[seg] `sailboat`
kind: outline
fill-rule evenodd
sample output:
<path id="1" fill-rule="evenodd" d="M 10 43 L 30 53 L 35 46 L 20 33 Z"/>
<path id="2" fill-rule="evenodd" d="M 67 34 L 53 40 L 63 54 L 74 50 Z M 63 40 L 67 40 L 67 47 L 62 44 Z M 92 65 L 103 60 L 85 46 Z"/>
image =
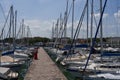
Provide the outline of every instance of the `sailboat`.
<path id="1" fill-rule="evenodd" d="M 11 79 L 14 80 L 12 79 L 16 80 L 18 77 L 18 73 L 12 71 L 10 68 L 0 67 L 0 79 L 2 80 L 6 80 Z"/>
<path id="2" fill-rule="evenodd" d="M 10 27 L 8 33 L 9 37 L 10 35 L 9 39 L 11 37 L 10 33 L 11 35 L 11 31 L 12 33 L 13 31 L 12 36 L 13 43 L 11 44 L 9 49 L 5 49 L 4 47 L 5 47 L 4 43 L 5 45 L 4 40 L 4 38 L 2 39 L 3 43 L 3 48 L 4 48 L 1 54 L 0 63 L 1 63 L 0 66 L 3 67 L 9 67 L 7 68 L 11 67 L 9 68 L 14 67 L 19 67 L 25 63 L 25 62 L 23 59 L 22 61 L 15 56 L 19 56 L 17 55 L 19 54 L 15 53 L 15 48 L 16 44 L 15 46 L 16 33 L 15 35 L 16 28 L 16 24 L 15 26 L 17 17 L 17 11 L 15 11 L 15 15 L 14 16 L 13 5 L 12 7 L 11 5 L 10 10 L 8 14 L 8 18 L 7 16 L 6 21 L 2 30 L 1 37 L 3 36 L 3 32 L 5 29 L 5 28 L 7 21 L 7 20 L 10 15 Z M 14 22 L 15 20 L 15 24 Z"/>
<path id="3" fill-rule="evenodd" d="M 2 52 L 0 52 L 0 80 L 17 79 L 18 78 L 18 73 L 11 70 L 10 68 L 2 67 L 3 65 L 6 65 L 4 64 L 4 61 L 11 60 L 11 58 L 6 58 L 5 56 L 4 57 L 2 56 Z M 5 29 L 5 27 L 8 17 L 7 18 L 5 17 L 5 23 L 2 29 L 2 32 L 0 36 L 2 42 L 4 38 L 3 39 L 4 29 Z M 4 49 L 5 49 L 4 47 L 7 44 L 8 45 L 8 43 L 5 44 L 3 43 L 1 43 L 0 47 L 1 47 L 1 51 Z M 11 50 L 8 51 L 9 53 L 13 53 L 13 51 Z M 2 7 L 2 5 L 0 5 Z M 8 48 L 8 47 L 7 47 Z M 6 52 L 7 52 L 7 51 Z M 4 52 L 5 53 L 5 52 Z M 9 64 L 9 63 L 8 63 Z"/>

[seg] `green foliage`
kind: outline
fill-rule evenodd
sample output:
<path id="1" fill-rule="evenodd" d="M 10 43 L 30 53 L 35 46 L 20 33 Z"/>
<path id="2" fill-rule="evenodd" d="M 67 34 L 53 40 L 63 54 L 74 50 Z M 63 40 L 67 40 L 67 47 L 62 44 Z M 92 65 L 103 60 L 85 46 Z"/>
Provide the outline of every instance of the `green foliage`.
<path id="1" fill-rule="evenodd" d="M 100 42 L 100 38 L 97 38 L 96 41 L 98 44 Z M 103 38 L 103 42 L 107 42 L 107 38 Z M 90 42 L 90 37 L 88 40 L 89 44 Z"/>
<path id="2" fill-rule="evenodd" d="M 41 37 L 33 37 L 35 38 L 31 38 L 29 41 L 30 44 L 33 44 L 37 42 L 41 42 L 45 43 L 50 41 L 50 39 L 49 38 Z"/>
<path id="3" fill-rule="evenodd" d="M 3 40 L 5 41 L 3 42 L 13 43 L 13 38 L 7 38 Z"/>
<path id="4" fill-rule="evenodd" d="M 22 43 L 23 44 L 29 44 L 27 43 L 32 44 L 39 42 L 41 42 L 45 43 L 50 41 L 50 39 L 49 38 L 41 37 L 37 37 L 29 38 L 31 37 L 28 38 L 26 37 L 21 39 L 17 39 L 14 41 L 18 44 Z M 0 42 L 11 43 L 12 45 L 13 41 L 13 38 L 5 38 L 4 41 L 0 40 Z"/>

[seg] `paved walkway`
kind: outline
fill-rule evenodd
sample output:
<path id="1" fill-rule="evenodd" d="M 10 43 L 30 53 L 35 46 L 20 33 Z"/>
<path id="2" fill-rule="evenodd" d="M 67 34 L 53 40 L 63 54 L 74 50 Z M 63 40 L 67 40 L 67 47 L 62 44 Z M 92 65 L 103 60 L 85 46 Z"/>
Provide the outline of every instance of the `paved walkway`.
<path id="1" fill-rule="evenodd" d="M 34 60 L 29 68 L 28 73 L 26 75 L 24 80 L 68 80 L 66 78 L 55 64 L 44 50 L 43 48 L 39 48 L 38 53 L 39 60 Z"/>

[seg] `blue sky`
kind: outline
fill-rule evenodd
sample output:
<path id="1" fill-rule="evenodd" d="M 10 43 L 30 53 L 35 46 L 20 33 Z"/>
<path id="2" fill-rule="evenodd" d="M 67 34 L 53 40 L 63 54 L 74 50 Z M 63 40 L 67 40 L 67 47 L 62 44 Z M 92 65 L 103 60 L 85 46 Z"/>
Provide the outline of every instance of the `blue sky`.
<path id="1" fill-rule="evenodd" d="M 51 37 L 51 33 L 52 23 L 55 22 L 60 15 L 60 13 L 64 14 L 66 4 L 66 0 L 0 0 L 0 2 L 4 9 L 5 13 L 7 13 L 9 9 L 10 6 L 13 5 L 15 10 L 19 11 L 18 12 L 18 26 L 19 28 L 19 24 L 22 19 L 25 19 L 25 24 L 30 26 L 33 36 Z M 120 30 L 119 26 L 120 22 L 119 20 L 120 16 L 120 10 L 119 12 L 120 6 L 120 0 L 108 0 L 108 2 L 105 13 L 104 18 L 104 26 L 103 30 L 104 36 L 119 36 L 116 34 L 119 34 L 120 35 L 119 31 L 116 30 Z M 75 0 L 75 28 L 79 19 L 85 3 L 87 1 L 85 0 Z M 94 14 L 96 17 L 97 18 L 98 16 L 97 23 L 99 19 L 99 14 L 98 10 L 99 4 L 99 0 L 94 0 L 95 2 L 94 6 L 97 8 L 94 8 L 95 13 Z M 80 37 L 86 37 L 86 20 L 84 20 L 82 29 L 81 30 Z M 68 29 L 67 33 L 69 37 L 70 36 L 71 24 L 71 16 L 69 19 L 68 25 Z M 0 10 L 0 17 L 4 17 L 3 16 Z M 69 0 L 69 7 L 70 5 L 72 0 Z M 0 23 L 4 21 L 3 19 L 4 18 L 0 19 L 1 22 Z M 94 27 L 94 31 L 95 33 L 95 29 Z M 90 1 L 92 0 L 88 0 Z M 119 21 L 119 24 L 118 23 Z"/>

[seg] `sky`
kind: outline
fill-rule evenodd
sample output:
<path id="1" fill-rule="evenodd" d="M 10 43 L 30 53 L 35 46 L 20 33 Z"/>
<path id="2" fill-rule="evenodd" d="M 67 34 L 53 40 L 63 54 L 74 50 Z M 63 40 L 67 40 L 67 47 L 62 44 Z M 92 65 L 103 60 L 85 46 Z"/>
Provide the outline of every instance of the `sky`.
<path id="1" fill-rule="evenodd" d="M 32 36 L 34 36 L 49 37 L 50 39 L 52 32 L 52 26 L 53 22 L 56 23 L 56 20 L 59 18 L 60 14 L 64 15 L 65 10 L 66 6 L 66 0 L 0 0 L 0 4 L 1 4 L 4 10 L 5 14 L 5 16 L 8 12 L 11 5 L 15 6 L 13 7 L 15 8 L 13 9 L 18 11 L 18 22 L 17 26 L 18 28 L 20 27 L 20 23 L 23 18 L 25 22 L 25 25 L 29 26 L 31 30 Z M 107 6 L 103 17 L 103 35 L 106 36 L 118 36 L 118 38 L 120 34 L 119 30 L 120 30 L 119 24 L 120 26 L 120 0 L 108 0 Z M 86 0 L 75 0 L 75 10 L 74 27 L 74 33 L 77 25 L 85 4 Z M 98 24 L 99 21 L 99 0 L 94 0 L 94 15 L 96 18 Z M 86 36 L 86 19 L 84 19 L 83 22 L 83 27 L 81 29 L 79 37 L 85 38 Z M 71 13 L 68 22 L 67 32 L 67 36 L 70 36 L 71 34 Z M 0 8 L 0 28 L 4 27 L 3 26 L 4 18 Z M 95 22 L 94 23 L 94 27 L 93 36 L 94 34 L 96 29 Z M 90 13 L 91 7 L 90 8 L 91 2 L 91 0 L 89 0 L 90 5 L 89 6 L 89 13 Z M 69 0 L 69 7 L 70 7 L 72 0 Z M 90 22 L 90 14 L 89 15 L 89 20 Z M 106 0 L 103 0 L 103 4 L 104 2 Z M 89 27 L 90 27 L 90 23 L 89 22 Z"/>

